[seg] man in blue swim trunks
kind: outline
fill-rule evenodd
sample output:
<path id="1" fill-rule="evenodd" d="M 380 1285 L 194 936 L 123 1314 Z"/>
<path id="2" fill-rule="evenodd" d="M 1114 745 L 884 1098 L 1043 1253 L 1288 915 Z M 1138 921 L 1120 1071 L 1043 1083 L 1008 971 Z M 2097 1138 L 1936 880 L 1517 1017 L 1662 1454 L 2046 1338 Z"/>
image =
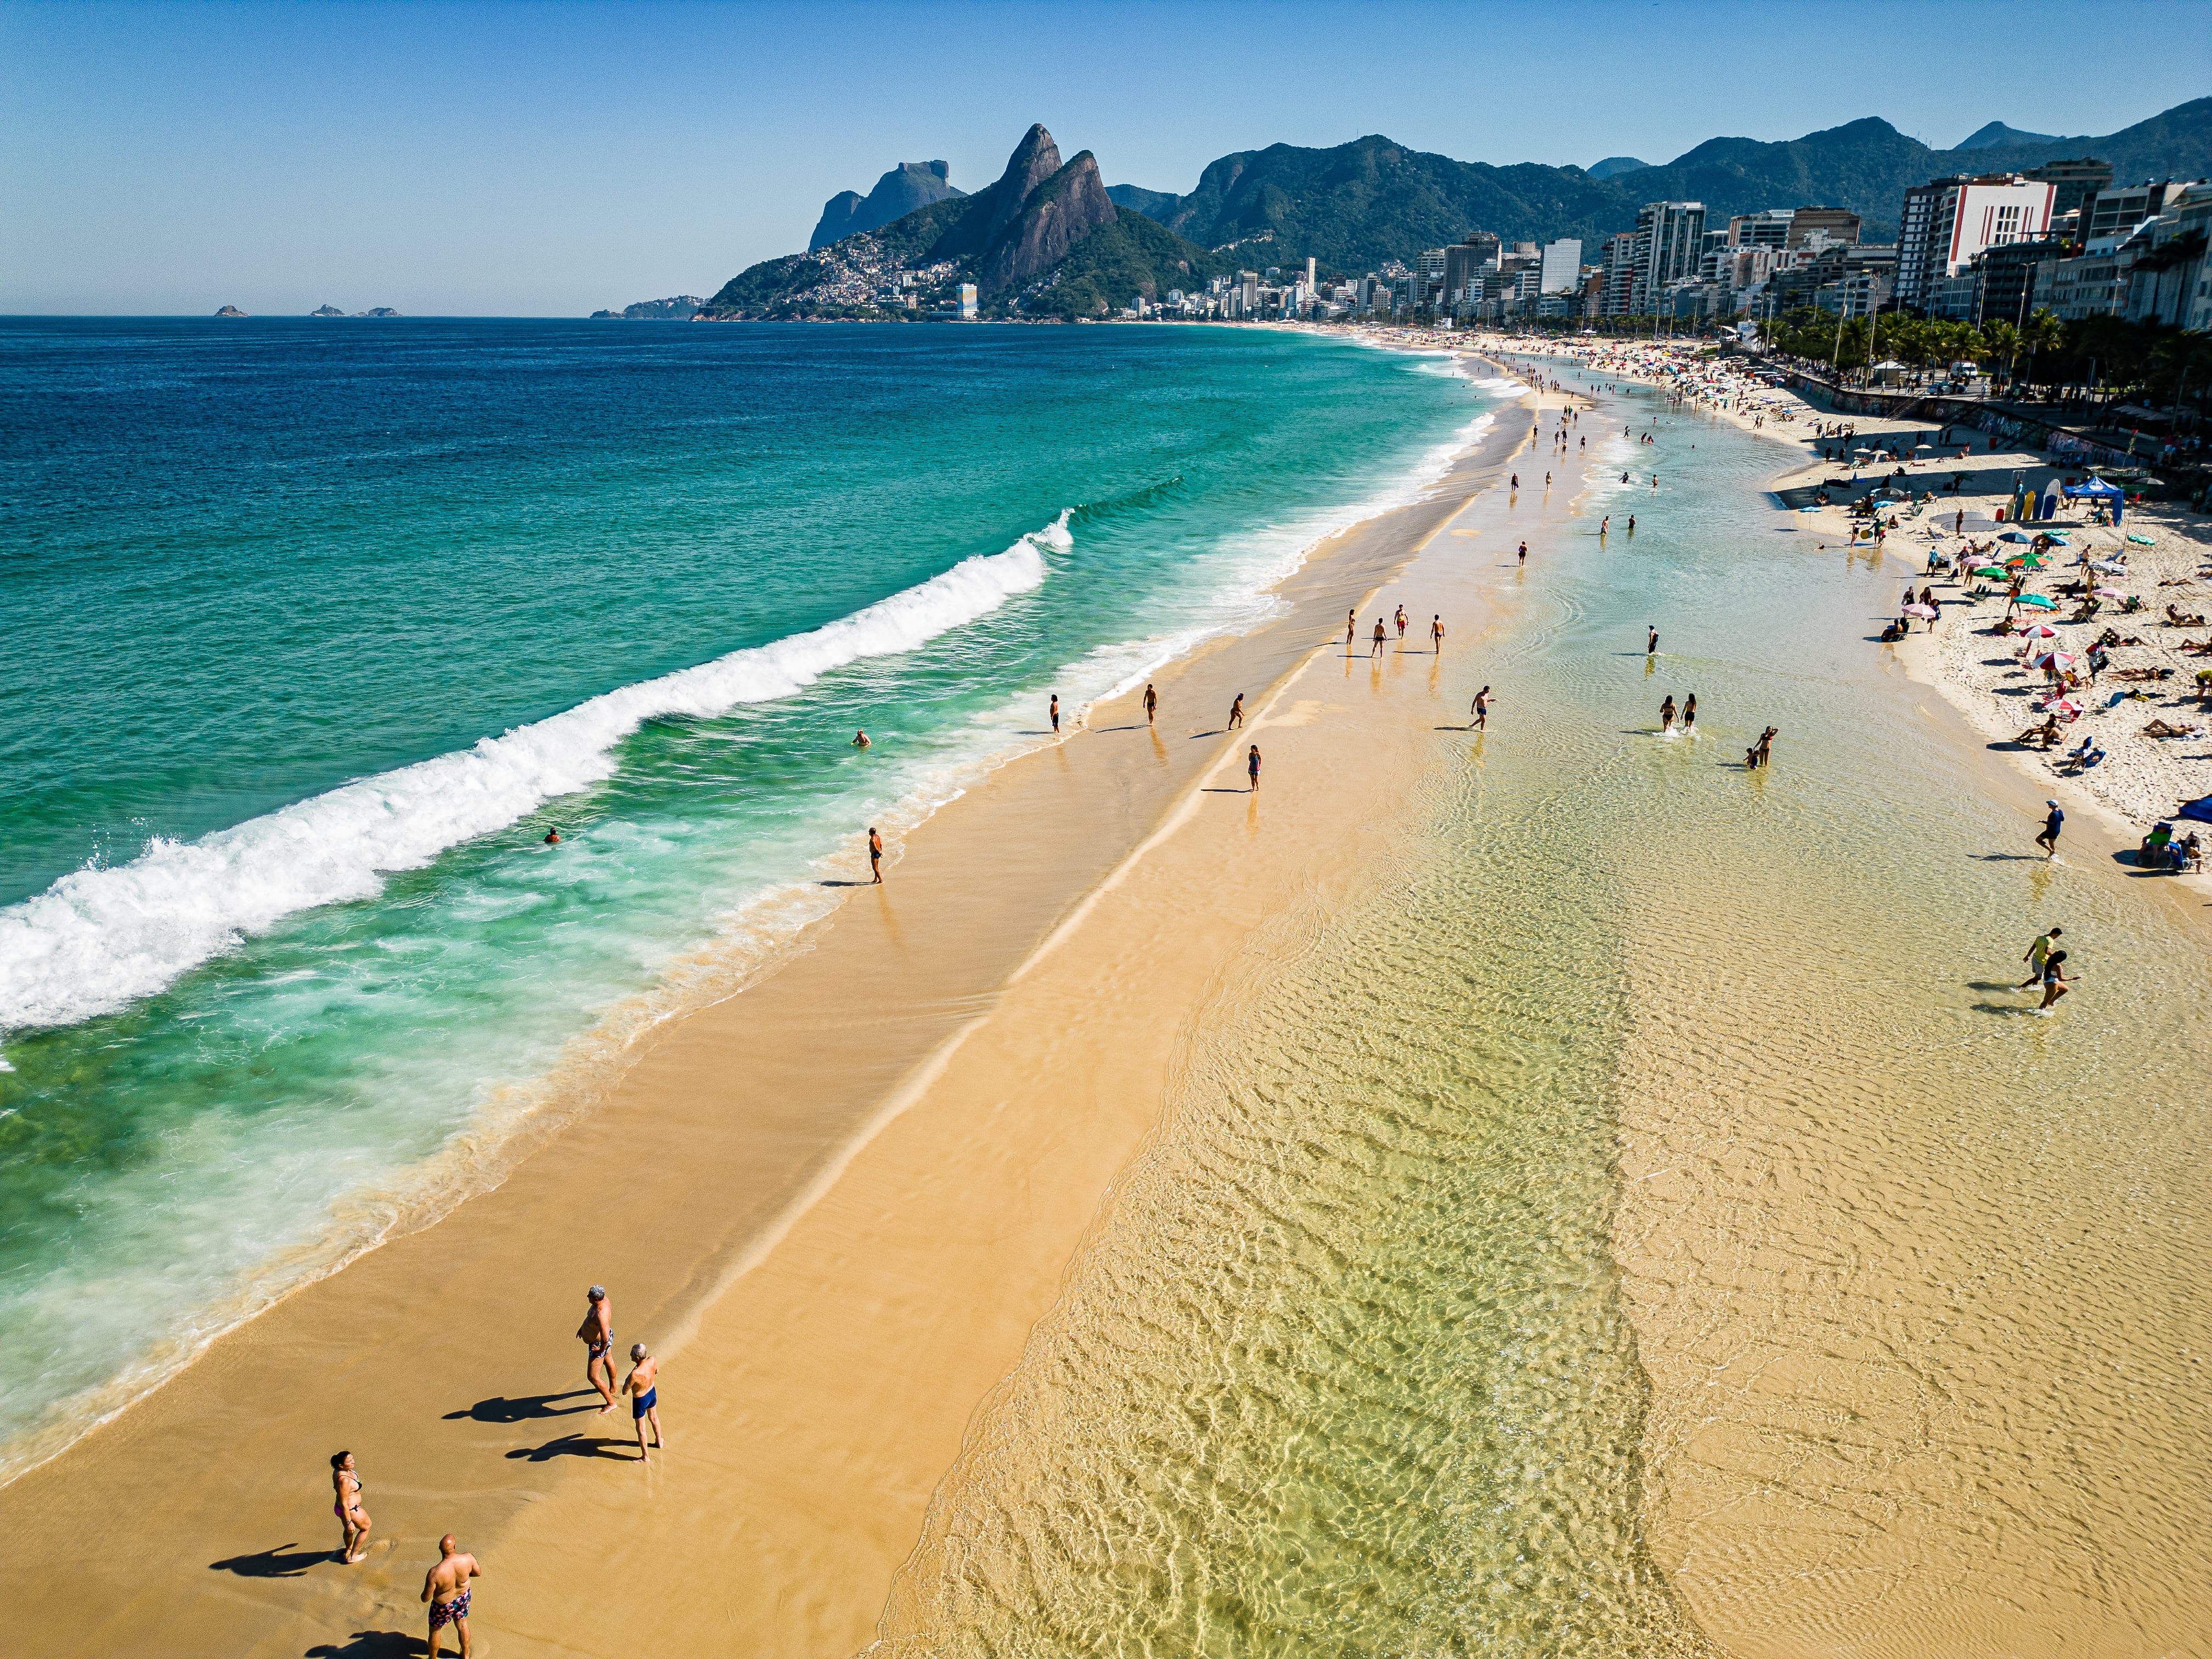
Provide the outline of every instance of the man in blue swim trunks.
<path id="1" fill-rule="evenodd" d="M 650 1462 L 645 1431 L 649 1421 L 653 1434 L 652 1447 L 659 1448 L 664 1444 L 657 1410 L 657 1360 L 650 1356 L 644 1343 L 635 1343 L 629 1352 L 634 1367 L 623 1386 L 631 1397 L 633 1417 L 638 1437 L 641 1463 Z"/>
<path id="2" fill-rule="evenodd" d="M 459 1551 L 456 1536 L 449 1533 L 440 1540 L 441 1559 L 427 1574 L 420 1599 L 429 1604 L 428 1640 L 428 1659 L 439 1659 L 444 1627 L 453 1626 L 461 1659 L 470 1659 L 471 1644 L 468 1620 L 471 1597 L 470 1581 L 481 1574 L 474 1555 Z"/>

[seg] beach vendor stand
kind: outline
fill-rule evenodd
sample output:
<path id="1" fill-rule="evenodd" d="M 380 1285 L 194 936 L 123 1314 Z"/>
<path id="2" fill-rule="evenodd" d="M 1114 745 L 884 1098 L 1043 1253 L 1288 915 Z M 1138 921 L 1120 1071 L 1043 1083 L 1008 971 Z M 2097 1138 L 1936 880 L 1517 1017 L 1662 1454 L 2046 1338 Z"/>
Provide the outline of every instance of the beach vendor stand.
<path id="1" fill-rule="evenodd" d="M 2069 499 L 2087 500 L 2094 506 L 2109 508 L 2112 524 L 2118 526 L 2122 523 L 2125 501 L 2124 490 L 2093 474 L 2081 483 L 2063 486 L 2063 492 Z"/>

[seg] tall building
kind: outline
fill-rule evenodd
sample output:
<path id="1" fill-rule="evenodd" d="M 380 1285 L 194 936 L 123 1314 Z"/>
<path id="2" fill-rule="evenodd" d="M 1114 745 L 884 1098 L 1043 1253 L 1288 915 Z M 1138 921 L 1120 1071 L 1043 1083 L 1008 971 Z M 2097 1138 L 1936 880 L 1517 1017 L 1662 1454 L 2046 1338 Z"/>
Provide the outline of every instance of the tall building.
<path id="1" fill-rule="evenodd" d="M 1559 294 L 1572 290 L 1578 283 L 1583 244 L 1579 239 L 1558 239 L 1544 246 L 1541 257 L 1540 276 L 1540 293 Z"/>
<path id="2" fill-rule="evenodd" d="M 1455 306 L 1469 303 L 1481 297 L 1469 289 L 1480 288 L 1480 279 L 1486 268 L 1494 268 L 1498 263 L 1498 239 L 1478 233 L 1443 251 L 1443 263 L 1440 278 L 1444 292 L 1444 303 Z"/>
<path id="3" fill-rule="evenodd" d="M 2046 234 L 2056 185 L 2014 175 L 1952 176 L 1907 190 L 1900 217 L 1897 299 L 1923 312 L 1929 306 L 1937 284 L 1960 273 L 1974 256 L 1988 247 L 2021 240 L 2039 240 Z"/>
<path id="4" fill-rule="evenodd" d="M 974 318 L 977 313 L 977 288 L 975 284 L 964 283 L 958 287 L 958 299 L 959 314 L 964 318 Z"/>
<path id="5" fill-rule="evenodd" d="M 1626 230 L 1607 238 L 1601 248 L 1603 285 L 1600 314 L 1607 316 L 1630 315 L 1636 298 L 1635 288 L 1641 233 Z"/>
<path id="6" fill-rule="evenodd" d="M 1635 270 L 1630 302 L 1631 314 L 1654 314 L 1669 283 L 1697 276 L 1705 224 L 1703 203 L 1662 201 L 1646 204 L 1639 210 L 1636 230 Z"/>
<path id="7" fill-rule="evenodd" d="M 1305 262 L 1304 288 L 1309 296 L 1316 292 L 1317 285 L 1316 259 L 1310 255 Z"/>
<path id="8" fill-rule="evenodd" d="M 2106 237 L 2125 237 L 2144 221 L 2161 215 L 2187 186 L 2185 183 L 2169 179 L 2098 191 L 2088 205 L 2087 221 L 2082 228 L 2083 240 L 2087 243 Z"/>
<path id="9" fill-rule="evenodd" d="M 1770 209 L 1758 213 L 1735 216 L 1731 218 L 1725 232 L 1725 246 L 1731 247 L 1765 246 L 1781 248 L 1790 245 L 1790 237 L 1796 214 L 1793 209 Z"/>
<path id="10" fill-rule="evenodd" d="M 1986 250 L 1977 258 L 1981 282 L 1976 323 L 1984 325 L 2001 321 L 2020 328 L 2032 313 L 2038 269 L 2043 261 L 2057 258 L 2064 252 L 2063 244 L 2051 238 L 1998 246 Z"/>
<path id="11" fill-rule="evenodd" d="M 1861 235 L 1861 216 L 1847 210 L 1811 204 L 1793 210 L 1786 247 L 1802 248 L 1815 234 L 1824 236 L 1828 245 L 1857 245 Z"/>
<path id="12" fill-rule="evenodd" d="M 1239 280 L 1241 286 L 1241 307 L 1244 315 L 1257 315 L 1260 306 L 1260 273 L 1255 270 L 1246 270 L 1239 272 Z"/>
<path id="13" fill-rule="evenodd" d="M 2090 158 L 2051 161 L 2028 171 L 2025 176 L 2032 180 L 2051 183 L 2057 188 L 2051 211 L 2053 218 L 2077 210 L 2088 200 L 2110 186 L 2114 172 L 2110 163 Z"/>

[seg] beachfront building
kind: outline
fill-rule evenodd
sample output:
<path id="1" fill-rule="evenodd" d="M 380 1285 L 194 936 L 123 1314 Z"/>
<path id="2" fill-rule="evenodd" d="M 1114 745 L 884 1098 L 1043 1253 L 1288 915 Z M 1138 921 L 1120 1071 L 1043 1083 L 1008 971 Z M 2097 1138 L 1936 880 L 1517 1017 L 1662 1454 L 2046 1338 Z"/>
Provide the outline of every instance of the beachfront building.
<path id="1" fill-rule="evenodd" d="M 1944 177 L 1906 191 L 1901 213 L 1896 294 L 1901 303 L 1927 311 L 1939 283 L 1963 271 L 1974 256 L 1991 246 L 2042 239 L 2047 233 L 2056 185 L 2016 174 Z"/>
<path id="2" fill-rule="evenodd" d="M 1544 245 L 1540 257 L 1540 294 L 1548 295 L 1571 293 L 1579 287 L 1583 243 L 1579 239 L 1562 238 Z"/>
<path id="3" fill-rule="evenodd" d="M 958 287 L 958 314 L 964 319 L 973 319 L 977 315 L 978 295 L 977 285 L 970 283 L 963 283 Z"/>
<path id="4" fill-rule="evenodd" d="M 1794 250 L 1814 249 L 1829 246 L 1856 246 L 1861 239 L 1861 216 L 1847 210 L 1815 204 L 1801 206 L 1793 210 L 1785 247 Z"/>
<path id="5" fill-rule="evenodd" d="M 1705 207 L 1700 202 L 1661 201 L 1645 204 L 1639 210 L 1632 252 L 1634 263 L 1629 300 L 1630 314 L 1656 314 L 1661 301 L 1669 285 L 1696 275 L 1705 228 Z"/>
<path id="6" fill-rule="evenodd" d="M 2203 328 L 2212 318 L 2212 295 L 2197 292 L 2205 283 L 2203 251 L 2212 217 L 2212 184 L 2162 181 L 2102 192 L 2081 210 L 2087 224 L 2106 228 L 2071 257 L 2050 256 L 2038 263 L 2032 307 L 2048 309 L 2063 322 L 2107 316 L 2193 328 Z M 2133 217 L 2153 207 L 2160 210 L 2144 217 Z"/>
<path id="7" fill-rule="evenodd" d="M 1979 325 L 2002 321 L 2017 328 L 2024 325 L 2033 311 L 2037 273 L 2044 260 L 2063 257 L 2068 245 L 2055 237 L 2008 244 L 1984 250 L 1972 264 L 1978 285 L 1976 312 L 1971 319 Z"/>
<path id="8" fill-rule="evenodd" d="M 1760 247 L 1780 250 L 1789 246 L 1796 210 L 1790 209 L 1770 209 L 1755 213 L 1733 216 L 1723 231 L 1708 232 L 1708 238 L 1717 235 L 1728 249 Z"/>
<path id="9" fill-rule="evenodd" d="M 2122 251 L 2130 254 L 2121 314 L 2134 322 L 2199 331 L 2212 325 L 2212 264 L 2207 264 L 2208 243 L 2212 243 L 2212 182 L 2187 185 L 2166 199 L 2166 211 L 2139 225 Z"/>
<path id="10" fill-rule="evenodd" d="M 2141 224 L 2167 211 L 2169 204 L 2176 201 L 2189 185 L 2179 181 L 2166 179 L 2100 191 L 2087 205 L 2087 216 L 2081 230 L 2085 242 L 2107 238 L 2125 239 Z"/>
<path id="11" fill-rule="evenodd" d="M 2033 180 L 2053 184 L 2055 191 L 2051 210 L 2053 219 L 2078 212 L 2086 203 L 2110 187 L 2113 175 L 2112 164 L 2091 157 L 2049 162 L 2027 171 L 2024 176 Z"/>

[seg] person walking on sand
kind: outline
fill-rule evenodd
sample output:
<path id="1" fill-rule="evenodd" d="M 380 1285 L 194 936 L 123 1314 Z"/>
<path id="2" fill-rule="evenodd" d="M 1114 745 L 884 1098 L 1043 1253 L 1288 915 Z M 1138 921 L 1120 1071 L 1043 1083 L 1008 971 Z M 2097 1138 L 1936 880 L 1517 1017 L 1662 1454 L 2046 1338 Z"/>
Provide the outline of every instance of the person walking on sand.
<path id="1" fill-rule="evenodd" d="M 1408 621 L 1405 607 L 1401 603 L 1395 609 L 1395 631 L 1401 647 Z"/>
<path id="2" fill-rule="evenodd" d="M 2063 948 L 2051 951 L 2045 963 L 2041 975 L 2043 985 L 2043 1000 L 2036 1012 L 2040 1014 L 2049 1014 L 2059 999 L 2069 993 L 2070 986 L 2063 971 L 2063 965 L 2069 955 Z"/>
<path id="3" fill-rule="evenodd" d="M 603 1414 L 614 1409 L 616 1377 L 611 1355 L 613 1337 L 611 1300 L 604 1286 L 593 1285 L 587 1290 L 588 1313 L 575 1334 L 586 1344 L 586 1385 L 600 1393 L 605 1402 L 599 1410 Z M 603 1364 L 606 1378 L 603 1387 L 599 1381 L 596 1371 Z"/>
<path id="4" fill-rule="evenodd" d="M 2043 831 L 2035 838 L 2035 844 L 2045 849 L 2047 856 L 2055 859 L 2057 843 L 2062 830 L 2064 817 L 2063 810 L 2055 799 L 2046 799 L 2048 811 Z"/>
<path id="5" fill-rule="evenodd" d="M 1473 720 L 1472 729 L 1480 731 L 1486 728 L 1486 718 L 1490 689 L 1486 684 L 1475 695 L 1471 708 Z"/>
<path id="6" fill-rule="evenodd" d="M 1249 745 L 1248 755 L 1248 773 L 1250 791 L 1255 793 L 1260 780 L 1261 763 L 1261 754 L 1256 744 Z"/>
<path id="7" fill-rule="evenodd" d="M 1433 648 L 1436 653 L 1440 656 L 1446 631 L 1439 613 L 1432 616 L 1431 633 Z"/>
<path id="8" fill-rule="evenodd" d="M 645 1431 L 649 1422 L 652 1431 L 652 1447 L 663 1448 L 664 1441 L 657 1411 L 657 1359 L 651 1357 L 644 1343 L 635 1343 L 629 1352 L 634 1367 L 623 1385 L 631 1398 L 632 1412 L 639 1443 L 641 1463 L 650 1462 Z"/>
<path id="9" fill-rule="evenodd" d="M 1670 733 L 1673 730 L 1677 713 L 1675 702 L 1670 693 L 1665 696 L 1661 706 L 1660 712 L 1662 721 L 1662 734 Z"/>
<path id="10" fill-rule="evenodd" d="M 1158 697 L 1154 685 L 1148 682 L 1143 697 L 1143 704 L 1146 714 L 1148 726 L 1155 724 Z"/>
<path id="11" fill-rule="evenodd" d="M 1370 659 L 1381 657 L 1384 653 L 1386 636 L 1385 626 L 1382 619 L 1378 617 L 1374 627 L 1370 653 Z"/>
<path id="12" fill-rule="evenodd" d="M 471 1593 L 470 1581 L 482 1575 L 474 1555 L 459 1551 L 456 1536 L 449 1533 L 439 1540 L 441 1560 L 428 1571 L 420 1599 L 428 1605 L 428 1652 L 430 1659 L 439 1659 L 444 1627 L 452 1625 L 461 1659 L 469 1659 L 471 1651 L 468 1621 Z"/>
<path id="13" fill-rule="evenodd" d="M 872 872 L 872 884 L 882 884 L 881 862 L 884 845 L 876 826 L 870 826 L 867 835 L 867 848 Z M 610 1361 L 610 1374 L 612 1367 Z"/>
<path id="14" fill-rule="evenodd" d="M 1239 692 L 1235 697 L 1229 714 L 1226 727 L 1228 731 L 1235 731 L 1242 726 L 1245 720 L 1243 693 Z"/>
<path id="15" fill-rule="evenodd" d="M 2063 934 L 2063 927 L 2053 926 L 2035 939 L 2022 960 L 2030 965 L 2030 975 L 2017 988 L 2027 988 L 2041 981 L 2046 963 L 2057 940 Z"/>
<path id="16" fill-rule="evenodd" d="M 334 1513 L 341 1523 L 343 1536 L 339 1559 L 344 1565 L 358 1564 L 366 1555 L 366 1541 L 373 1523 L 362 1504 L 362 1485 L 356 1470 L 352 1453 L 342 1450 L 331 1458 L 334 1493 Z"/>

